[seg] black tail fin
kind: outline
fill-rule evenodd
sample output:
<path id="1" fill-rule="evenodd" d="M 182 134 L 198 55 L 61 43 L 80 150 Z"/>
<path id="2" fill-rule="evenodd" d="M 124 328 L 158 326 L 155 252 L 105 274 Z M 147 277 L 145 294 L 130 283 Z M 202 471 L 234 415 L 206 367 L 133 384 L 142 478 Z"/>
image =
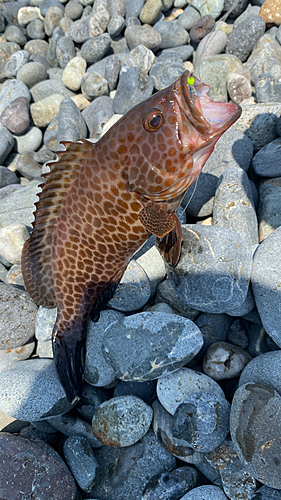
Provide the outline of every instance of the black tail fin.
<path id="1" fill-rule="evenodd" d="M 74 323 L 70 328 L 59 333 L 56 333 L 56 326 L 55 324 L 53 335 L 53 348 L 54 360 L 58 376 L 66 394 L 67 399 L 70 403 L 74 403 L 77 400 L 81 399 L 83 390 L 84 378 L 85 360 L 86 324 L 82 330 L 80 321 L 78 325 Z"/>

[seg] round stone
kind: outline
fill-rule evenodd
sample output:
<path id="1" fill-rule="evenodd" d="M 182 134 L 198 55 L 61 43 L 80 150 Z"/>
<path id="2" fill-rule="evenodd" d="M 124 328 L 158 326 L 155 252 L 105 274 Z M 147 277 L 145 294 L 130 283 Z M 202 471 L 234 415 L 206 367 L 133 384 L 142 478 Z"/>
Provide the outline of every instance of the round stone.
<path id="1" fill-rule="evenodd" d="M 93 485 L 96 474 L 96 471 L 99 466 L 92 449 L 88 441 L 83 437 L 78 435 L 76 436 L 72 436 L 67 438 L 64 444 L 63 449 L 65 460 L 80 488 L 85 491 L 90 490 Z"/>
<path id="2" fill-rule="evenodd" d="M 86 68 L 86 61 L 81 57 L 75 57 L 68 62 L 63 72 L 62 77 L 62 81 L 65 86 L 71 90 L 76 91 L 80 88 L 83 76 L 85 72 Z"/>
<path id="3" fill-rule="evenodd" d="M 29 232 L 24 224 L 19 223 L 15 223 L 8 226 L 4 227 L 0 229 L 0 252 L 1 256 L 5 258 L 9 262 L 13 264 L 20 264 L 21 260 L 21 255 L 23 246 L 25 242 L 30 236 Z"/>
<path id="4" fill-rule="evenodd" d="M 134 26 L 136 25 L 127 27 L 124 34 L 128 45 L 131 50 L 141 44 L 145 46 L 154 52 L 160 48 L 162 40 L 160 33 L 151 27 L 149 26 Z"/>
<path id="5" fill-rule="evenodd" d="M 64 98 L 64 96 L 60 94 L 54 94 L 51 96 L 34 103 L 30 105 L 30 110 L 34 123 L 38 127 L 45 127 L 58 115 L 61 103 Z"/>
<path id="6" fill-rule="evenodd" d="M 142 9 L 139 15 L 139 18 L 142 24 L 147 24 L 151 25 L 154 24 L 158 17 L 162 9 L 162 4 L 161 0 L 147 0 Z"/>
<path id="7" fill-rule="evenodd" d="M 16 76 L 21 67 L 27 63 L 29 59 L 30 55 L 28 51 L 22 50 L 20 50 L 13 53 L 9 58 L 6 63 L 4 67 L 4 72 L 8 79 Z"/>
<path id="8" fill-rule="evenodd" d="M 186 70 L 182 62 L 183 61 L 171 62 L 169 60 L 161 62 L 155 62 L 151 68 L 149 75 L 152 79 L 154 83 L 155 90 L 161 90 L 173 84 L 172 83 Z"/>
<path id="9" fill-rule="evenodd" d="M 205 355 L 203 362 L 203 369 L 205 374 L 216 380 L 230 379 L 240 375 L 247 363 L 251 360 L 251 356 L 246 351 L 240 347 L 226 342 L 215 342 L 210 346 Z"/>
<path id="10" fill-rule="evenodd" d="M 281 177 L 276 177 L 262 180 L 259 185 L 259 231 L 259 237 L 260 243 L 276 229 L 281 225 Z"/>
<path id="11" fill-rule="evenodd" d="M 56 56 L 59 63 L 60 67 L 64 69 L 69 61 L 75 57 L 76 53 L 74 44 L 72 40 L 69 36 L 62 36 L 57 40 L 56 47 Z"/>
<path id="12" fill-rule="evenodd" d="M 215 21 L 213 17 L 208 15 L 203 17 L 197 22 L 197 23 L 193 25 L 190 31 L 190 37 L 193 42 L 198 43 L 208 34 L 212 31 L 215 25 Z"/>
<path id="13" fill-rule="evenodd" d="M 260 16 L 256 15 L 251 15 L 241 22 L 235 25 L 233 30 L 229 35 L 226 47 L 226 53 L 230 53 L 235 55 L 237 57 L 243 62 L 247 60 L 257 42 L 261 38 L 264 33 L 266 26 L 264 20 Z"/>
<path id="14" fill-rule="evenodd" d="M 4 33 L 5 38 L 8 42 L 12 42 L 16 43 L 20 45 L 24 45 L 27 41 L 27 40 L 22 30 L 18 26 L 14 25 L 10 25 L 9 27 L 8 25 Z"/>
<path id="15" fill-rule="evenodd" d="M 227 89 L 231 99 L 236 103 L 240 104 L 243 100 L 251 98 L 252 93 L 252 89 L 250 81 L 250 78 L 240 72 L 241 73 L 230 73 L 227 78 Z"/>
<path id="16" fill-rule="evenodd" d="M 164 49 L 165 48 L 169 48 L 184 45 L 189 42 L 189 37 L 188 32 L 174 21 L 167 22 L 165 21 L 160 21 L 153 27 L 161 36 L 161 43 L 160 48 Z"/>
<path id="17" fill-rule="evenodd" d="M 108 301 L 108 305 L 117 310 L 124 312 L 136 311 L 142 308 L 148 301 L 151 295 L 151 289 L 149 279 L 145 271 L 135 260 L 131 260 L 127 267 L 115 292 L 112 298 Z"/>
<path id="18" fill-rule="evenodd" d="M 29 127 L 30 123 L 29 112 L 29 103 L 27 97 L 19 97 L 10 103 L 11 104 L 5 109 L 0 118 L 1 123 L 11 132 L 14 134 L 20 135 L 25 133 Z"/>
<path id="19" fill-rule="evenodd" d="M 90 101 L 97 97 L 104 95 L 109 95 L 109 90 L 107 82 L 102 76 L 97 73 L 91 72 L 93 73 L 84 73 L 81 84 L 81 89 L 85 97 Z"/>
<path id="20" fill-rule="evenodd" d="M 146 485 L 143 492 L 142 500 L 157 500 L 162 497 L 172 500 L 174 498 L 182 498 L 182 496 L 197 485 L 198 479 L 196 469 L 186 466 L 178 468 L 171 472 L 165 472 L 153 477 Z"/>
<path id="21" fill-rule="evenodd" d="M 104 444 L 108 446 L 113 446 L 124 447 L 133 445 L 146 434 L 150 426 L 153 416 L 153 412 L 151 408 L 139 398 L 132 396 L 119 396 L 104 402 L 97 408 L 92 421 L 92 429 L 95 436 Z"/>
<path id="22" fill-rule="evenodd" d="M 216 486 L 210 485 L 205 485 L 193 489 L 181 498 L 181 500 L 227 500 L 227 498 L 222 489 Z"/>
<path id="23" fill-rule="evenodd" d="M 26 64 L 21 68 L 19 70 L 17 74 L 17 79 L 23 82 L 29 88 L 30 88 L 42 81 L 46 79 L 47 75 L 46 69 L 45 68 L 41 63 L 35 62 L 29 62 Z"/>
<path id="24" fill-rule="evenodd" d="M 112 41 L 108 33 L 106 33 L 88 40 L 83 44 L 80 53 L 82 58 L 84 58 L 87 63 L 92 64 L 104 58 L 110 48 L 111 42 Z"/>
<path id="25" fill-rule="evenodd" d="M 145 73 L 138 68 L 132 67 L 122 71 L 121 72 L 117 89 L 113 102 L 113 111 L 119 114 L 123 114 L 133 107 L 149 97 L 153 91 L 153 80 Z"/>
<path id="26" fill-rule="evenodd" d="M 44 39 L 46 35 L 45 32 L 44 28 L 44 24 L 42 20 L 38 19 L 33 19 L 27 26 L 26 31 L 29 38 L 34 39 Z"/>

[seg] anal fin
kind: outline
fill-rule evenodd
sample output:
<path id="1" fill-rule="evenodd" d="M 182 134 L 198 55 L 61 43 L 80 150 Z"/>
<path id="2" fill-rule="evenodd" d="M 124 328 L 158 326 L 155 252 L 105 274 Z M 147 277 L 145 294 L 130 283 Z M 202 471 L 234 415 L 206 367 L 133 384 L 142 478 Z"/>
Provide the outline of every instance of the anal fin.
<path id="1" fill-rule="evenodd" d="M 172 217 L 174 222 L 174 228 L 162 238 L 157 238 L 156 242 L 156 246 L 161 254 L 170 265 L 175 266 L 180 258 L 182 241 L 183 241 L 182 231 L 180 222 L 176 213 L 174 213 Z"/>
<path id="2" fill-rule="evenodd" d="M 139 214 L 139 220 L 148 231 L 159 238 L 163 238 L 167 234 L 175 227 L 175 222 L 173 216 L 172 216 L 152 202 L 147 207 L 143 208 Z"/>

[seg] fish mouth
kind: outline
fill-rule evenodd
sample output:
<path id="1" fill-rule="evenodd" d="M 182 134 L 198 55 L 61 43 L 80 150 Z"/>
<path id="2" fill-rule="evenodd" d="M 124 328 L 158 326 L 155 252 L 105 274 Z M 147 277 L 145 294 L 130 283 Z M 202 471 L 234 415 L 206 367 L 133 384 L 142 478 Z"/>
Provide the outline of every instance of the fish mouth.
<path id="1" fill-rule="evenodd" d="M 175 103 L 174 107 L 177 118 L 178 126 L 178 139 L 183 145 L 188 146 L 193 150 L 197 148 L 203 141 L 206 145 L 210 142 L 219 137 L 238 119 L 241 114 L 242 110 L 240 106 L 232 102 L 225 103 L 212 100 L 208 95 L 210 87 L 199 80 L 187 71 L 175 82 L 173 89 L 175 97 Z"/>

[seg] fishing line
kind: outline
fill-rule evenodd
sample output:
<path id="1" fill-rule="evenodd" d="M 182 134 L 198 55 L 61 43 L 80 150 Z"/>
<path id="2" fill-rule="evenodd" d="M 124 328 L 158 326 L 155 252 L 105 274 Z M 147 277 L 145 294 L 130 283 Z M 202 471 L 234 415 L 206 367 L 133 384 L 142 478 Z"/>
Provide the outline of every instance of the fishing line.
<path id="1" fill-rule="evenodd" d="M 195 193 L 197 186 L 199 178 L 198 176 L 194 184 L 194 188 L 191 196 L 186 204 L 187 205 L 183 208 L 183 212 L 179 215 L 181 216 L 183 215 L 190 203 Z"/>

